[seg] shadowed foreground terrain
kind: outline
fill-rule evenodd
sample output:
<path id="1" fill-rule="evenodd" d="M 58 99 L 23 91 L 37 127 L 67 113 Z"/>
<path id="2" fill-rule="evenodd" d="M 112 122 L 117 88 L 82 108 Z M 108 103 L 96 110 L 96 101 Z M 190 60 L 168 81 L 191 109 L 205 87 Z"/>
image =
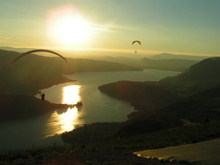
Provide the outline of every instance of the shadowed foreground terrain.
<path id="1" fill-rule="evenodd" d="M 29 119 L 38 116 L 56 109 L 60 109 L 61 108 L 66 109 L 71 105 L 63 104 L 57 104 L 51 103 L 45 100 L 44 101 L 32 96 L 24 95 L 2 95 L 1 93 L 0 98 L 0 108 L 1 106 L 0 113 L 0 120 L 20 120 Z"/>
<path id="2" fill-rule="evenodd" d="M 188 124 L 183 127 L 179 127 L 171 129 L 164 130 L 153 133 L 146 133 L 141 135 L 123 138 L 113 138 L 106 140 L 94 143 L 80 144 L 79 143 L 70 145 L 63 146 L 59 146 L 55 145 L 49 147 L 35 148 L 23 150 L 13 151 L 6 151 L 0 153 L 0 164 L 52 164 L 56 165 L 61 164 L 75 164 L 82 165 L 80 164 L 91 165 L 115 165 L 135 165 L 133 164 L 151 165 L 202 165 L 198 162 L 188 162 L 184 160 L 176 161 L 169 161 L 154 159 L 149 158 L 149 159 L 141 158 L 132 154 L 137 151 L 162 148 L 172 146 L 176 146 L 184 144 L 190 144 L 197 143 L 201 141 L 205 141 L 216 138 L 220 137 L 220 122 L 212 122 L 214 123 L 200 124 Z"/>

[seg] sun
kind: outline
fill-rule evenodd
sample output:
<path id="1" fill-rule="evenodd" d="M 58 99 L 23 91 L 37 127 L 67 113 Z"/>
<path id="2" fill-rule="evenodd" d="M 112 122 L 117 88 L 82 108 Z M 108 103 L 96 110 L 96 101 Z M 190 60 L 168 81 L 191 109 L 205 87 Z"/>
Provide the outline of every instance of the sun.
<path id="1" fill-rule="evenodd" d="M 86 42 L 86 40 L 88 40 L 91 33 L 91 30 L 87 21 L 86 21 L 82 18 L 78 16 L 78 17 L 73 18 L 75 17 L 64 18 L 58 21 L 56 26 L 54 27 L 53 32 L 54 37 L 61 42 L 62 42 L 67 45 L 76 44 L 83 43 L 81 42 Z"/>
<path id="2" fill-rule="evenodd" d="M 49 20 L 48 33 L 49 33 L 51 38 L 54 39 L 60 43 L 67 46 L 78 45 L 83 44 L 88 42 L 92 35 L 93 30 L 91 24 L 91 23 L 78 14 L 76 11 L 70 8 L 63 8 L 53 12 L 50 16 Z"/>

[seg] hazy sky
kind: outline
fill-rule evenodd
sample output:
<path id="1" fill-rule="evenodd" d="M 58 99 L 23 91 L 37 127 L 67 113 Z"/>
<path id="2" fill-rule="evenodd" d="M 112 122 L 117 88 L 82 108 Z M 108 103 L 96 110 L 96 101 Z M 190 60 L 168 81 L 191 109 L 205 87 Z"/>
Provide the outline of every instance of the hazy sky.
<path id="1" fill-rule="evenodd" d="M 220 55 L 220 0 L 0 0 L 0 46 L 21 47 L 29 47 L 36 48 L 40 47 L 49 48 L 70 48 L 110 50 L 127 51 L 132 51 L 137 48 L 140 54 L 154 54 L 164 52 L 183 54 L 193 54 Z M 140 40 L 143 45 L 130 45 L 133 40 Z"/>

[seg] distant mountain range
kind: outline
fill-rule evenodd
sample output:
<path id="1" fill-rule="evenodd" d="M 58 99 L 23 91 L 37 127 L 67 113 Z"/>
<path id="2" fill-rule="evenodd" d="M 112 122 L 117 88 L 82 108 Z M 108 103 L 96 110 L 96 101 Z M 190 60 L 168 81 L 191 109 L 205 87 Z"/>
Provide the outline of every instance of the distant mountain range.
<path id="1" fill-rule="evenodd" d="M 103 60 L 107 61 L 116 62 L 132 66 L 144 69 L 157 69 L 164 70 L 177 71 L 181 71 L 179 72 L 185 71 L 190 67 L 200 61 L 204 59 L 209 58 L 208 56 L 198 56 L 182 55 L 178 55 L 166 53 L 162 53 L 162 54 L 155 55 L 142 58 L 142 56 L 140 56 L 140 59 L 136 58 L 131 58 L 124 56 L 100 56 L 95 58 L 98 60 Z"/>
<path id="2" fill-rule="evenodd" d="M 154 59 L 144 58 L 139 62 L 143 65 L 142 66 L 141 68 L 150 69 L 158 69 L 163 70 L 180 71 L 184 71 L 188 69 L 190 67 L 198 62 L 198 61 L 193 60 L 177 59 Z"/>
<path id="3" fill-rule="evenodd" d="M 167 53 L 163 53 L 155 55 L 154 55 L 149 58 L 152 59 L 178 59 L 187 60 L 200 61 L 204 59 L 209 58 L 209 56 L 201 56 L 185 55 L 179 55 Z"/>
<path id="4" fill-rule="evenodd" d="M 72 56 L 79 58 L 87 59 L 91 59 L 101 61 L 115 62 L 143 69 L 159 69 L 163 70 L 180 71 L 180 72 L 184 71 L 196 63 L 204 59 L 209 58 L 208 56 L 199 56 L 183 55 L 179 55 L 167 53 L 163 53 L 155 55 L 145 57 L 142 55 L 135 54 L 135 55 L 131 54 L 121 53 L 113 53 L 107 52 L 109 53 L 103 52 L 103 54 L 94 51 L 93 52 L 87 53 L 82 54 L 82 52 L 72 52 Z M 25 52 L 33 49 L 29 48 L 22 48 L 4 47 L 0 47 L 0 49 L 18 52 Z M 65 56 L 65 54 L 69 57 L 71 56 L 71 52 L 63 52 Z M 94 54 L 97 53 L 97 55 Z"/>
<path id="5" fill-rule="evenodd" d="M 4 50 L 17 52 L 21 53 L 35 49 L 33 48 L 22 48 L 8 47 L 0 47 L 0 50 Z"/>

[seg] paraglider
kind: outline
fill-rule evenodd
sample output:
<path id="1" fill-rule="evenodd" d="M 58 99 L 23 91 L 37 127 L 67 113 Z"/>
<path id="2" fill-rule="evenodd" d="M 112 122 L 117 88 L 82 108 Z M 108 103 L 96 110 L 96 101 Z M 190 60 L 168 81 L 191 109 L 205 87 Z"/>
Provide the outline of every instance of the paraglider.
<path id="1" fill-rule="evenodd" d="M 65 59 L 62 55 L 61 55 L 51 50 L 45 49 L 34 49 L 36 50 L 32 50 L 24 53 L 19 56 L 12 62 L 10 66 L 11 66 L 18 60 L 26 55 L 31 54 L 37 52 L 46 52 L 54 54 L 60 57 L 67 63 L 66 57 Z"/>
<path id="2" fill-rule="evenodd" d="M 137 42 L 137 44 L 138 42 L 140 46 L 141 44 L 141 42 L 137 40 L 136 40 L 132 42 L 132 45 Z"/>
<path id="3" fill-rule="evenodd" d="M 141 45 L 141 42 L 137 40 L 136 40 L 132 42 L 132 46 L 133 45 L 136 43 L 139 43 L 137 44 Z M 135 53 L 137 53 L 137 50 L 135 50 Z"/>

